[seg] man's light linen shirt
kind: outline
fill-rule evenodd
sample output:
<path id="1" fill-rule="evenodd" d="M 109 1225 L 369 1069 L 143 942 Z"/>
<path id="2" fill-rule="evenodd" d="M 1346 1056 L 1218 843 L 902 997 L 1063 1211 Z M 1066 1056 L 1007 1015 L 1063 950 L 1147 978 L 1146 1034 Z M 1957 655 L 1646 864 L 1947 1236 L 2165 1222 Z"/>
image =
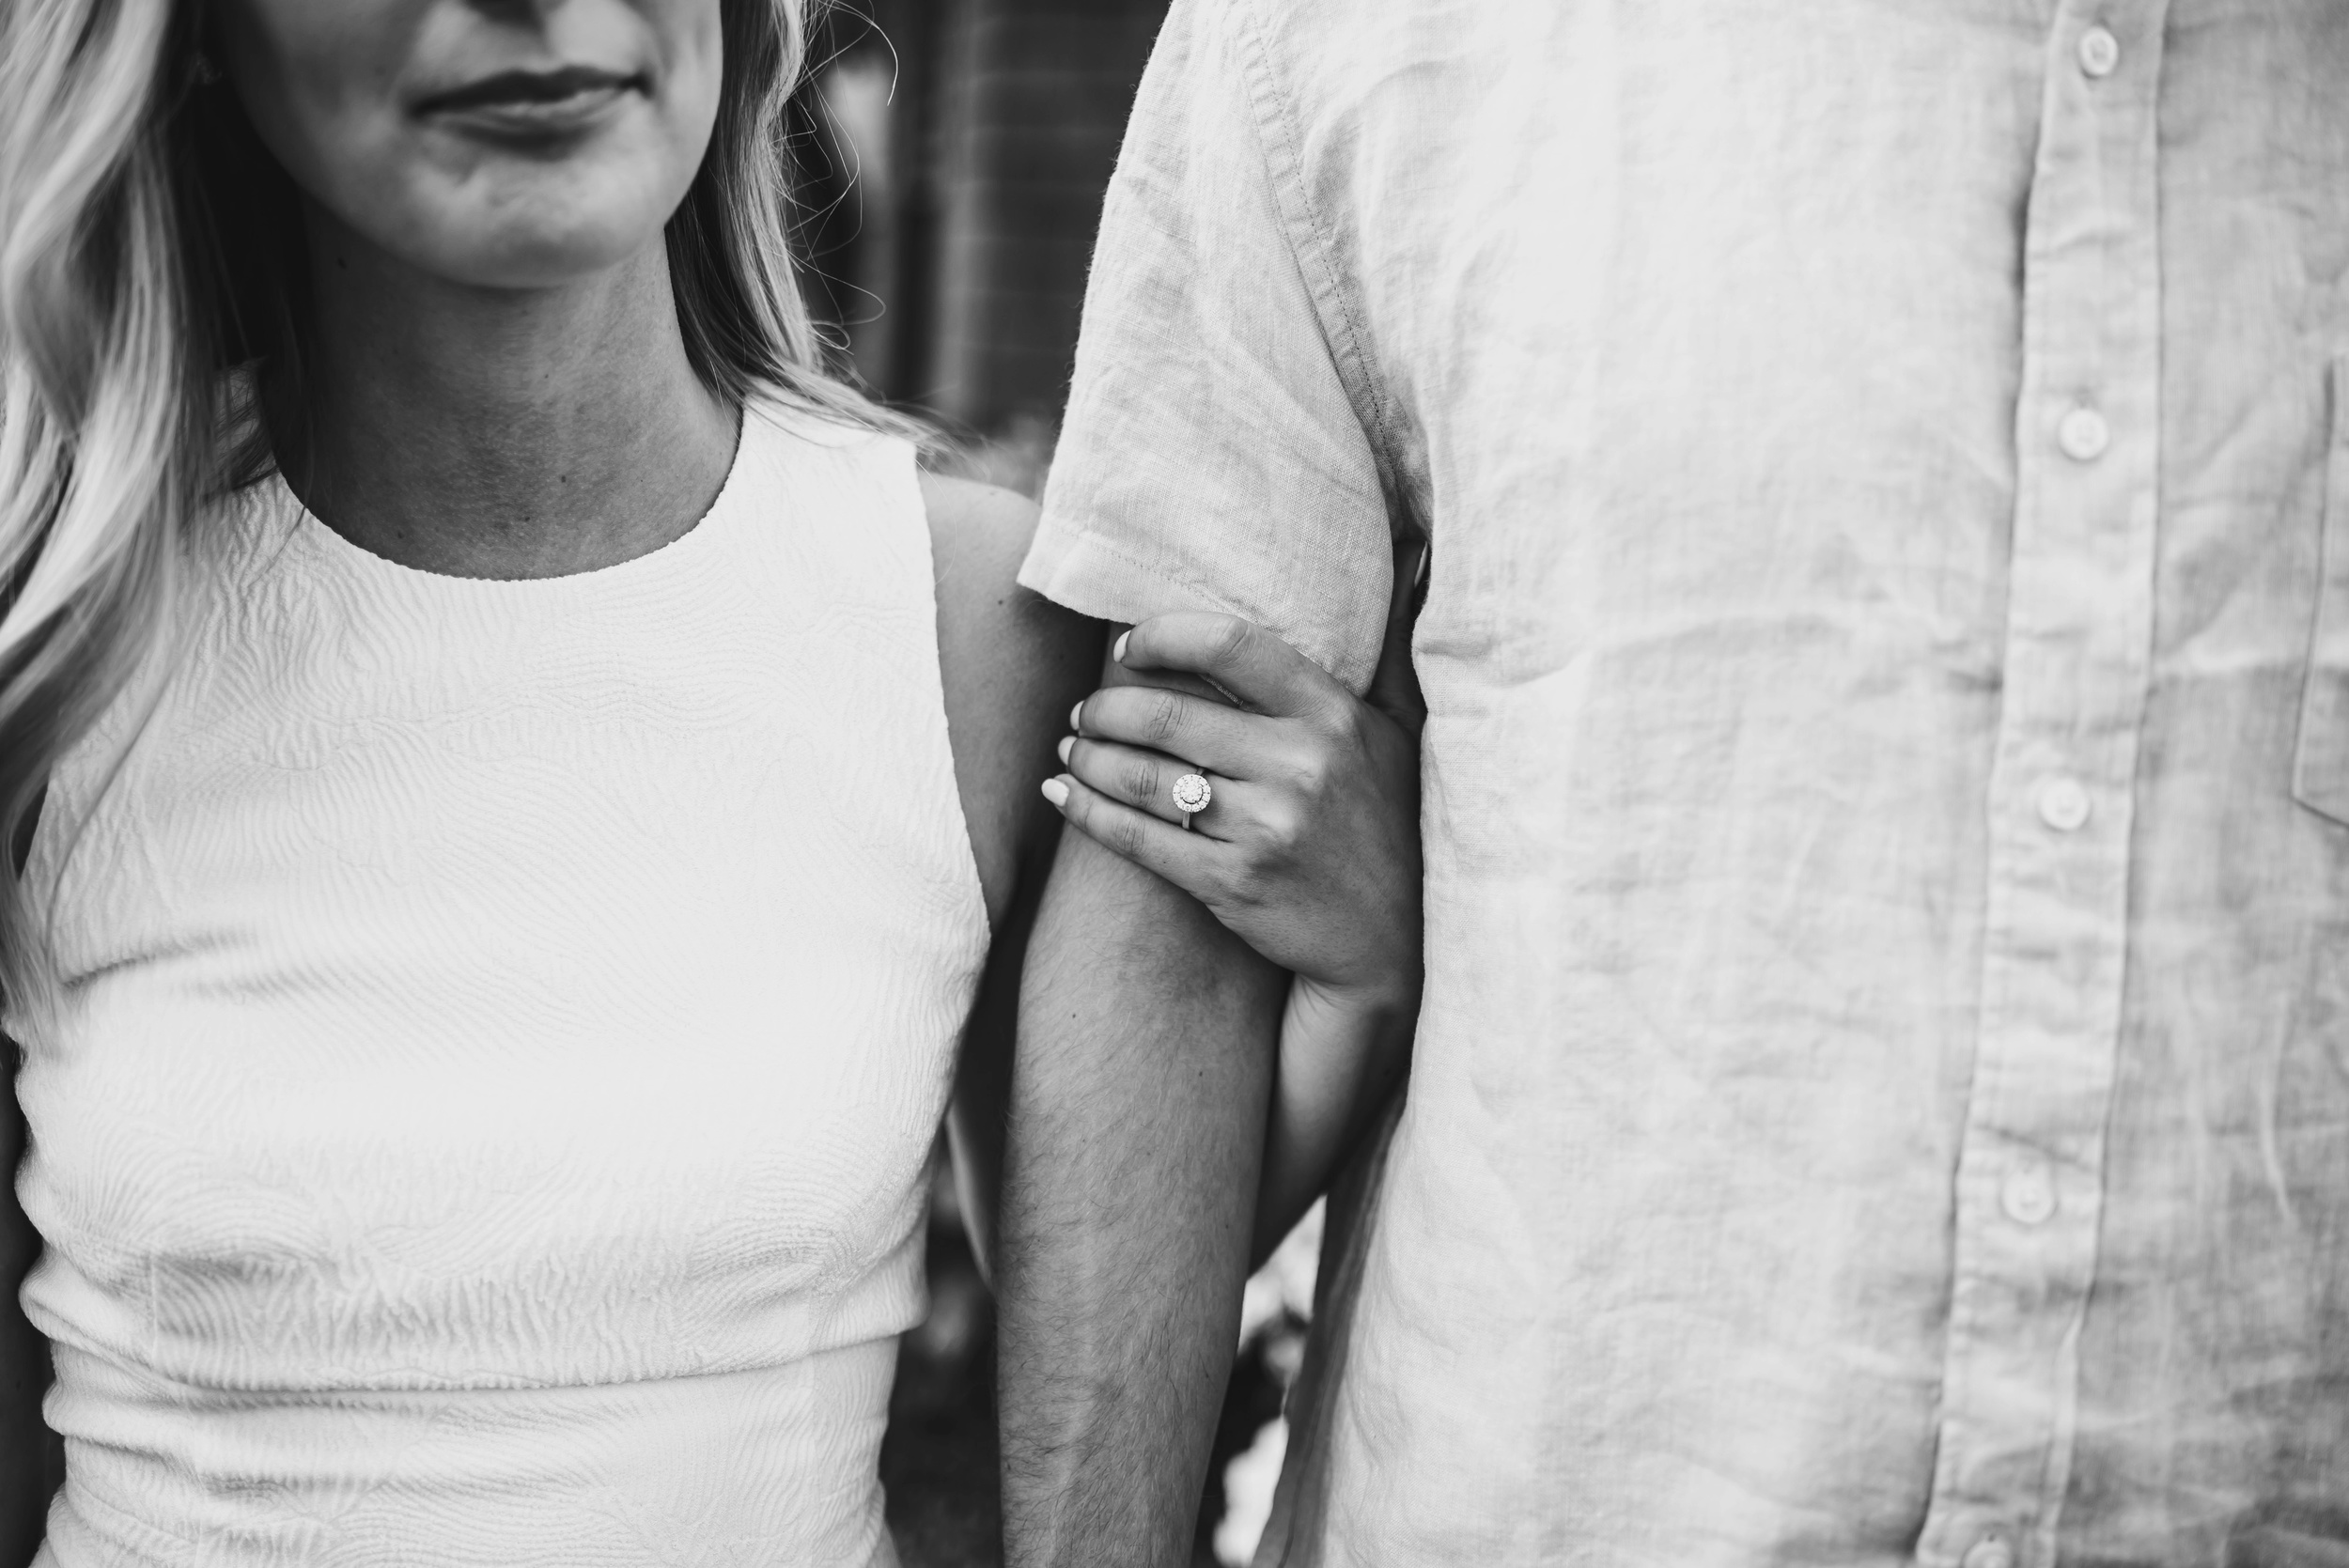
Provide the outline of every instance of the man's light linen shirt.
<path id="1" fill-rule="evenodd" d="M 1149 71 L 1107 209 L 1067 424 L 1026 582 L 1107 619 L 1215 606 L 1267 623 L 1360 687 L 1379 646 L 1393 528 L 1432 534 L 1433 584 L 1414 646 L 1431 711 L 1424 749 L 1428 981 L 1413 1073 L 1320 1403 L 1302 1411 L 1269 1560 L 1298 1564 L 2303 1564 L 2349 1562 L 2349 7 L 2339 0 L 1177 0 Z"/>

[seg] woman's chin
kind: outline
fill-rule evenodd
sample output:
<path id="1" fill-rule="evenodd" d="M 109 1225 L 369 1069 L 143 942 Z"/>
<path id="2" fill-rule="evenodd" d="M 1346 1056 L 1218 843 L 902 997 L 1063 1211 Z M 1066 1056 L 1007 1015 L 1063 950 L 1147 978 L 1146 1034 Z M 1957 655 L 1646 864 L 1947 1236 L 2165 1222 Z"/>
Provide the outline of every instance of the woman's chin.
<path id="1" fill-rule="evenodd" d="M 449 280 L 482 288 L 519 290 L 547 289 L 581 282 L 610 271 L 636 256 L 660 238 L 659 226 L 646 230 L 630 230 L 623 235 L 530 235 L 503 237 L 493 245 L 469 249 L 441 271 Z"/>
<path id="2" fill-rule="evenodd" d="M 667 212 L 649 220 L 640 212 L 603 214 L 572 211 L 552 222 L 516 221 L 511 215 L 499 223 L 438 225 L 432 232 L 381 237 L 386 248 L 419 269 L 452 283 L 491 289 L 542 289 L 581 282 L 612 270 L 660 240 Z"/>

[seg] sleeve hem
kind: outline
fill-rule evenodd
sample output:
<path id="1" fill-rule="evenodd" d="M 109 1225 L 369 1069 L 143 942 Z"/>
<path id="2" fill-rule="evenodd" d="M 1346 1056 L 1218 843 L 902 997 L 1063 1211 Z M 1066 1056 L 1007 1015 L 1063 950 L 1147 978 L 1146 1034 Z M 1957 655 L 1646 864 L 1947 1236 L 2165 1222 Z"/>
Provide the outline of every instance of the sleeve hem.
<path id="1" fill-rule="evenodd" d="M 1261 612 L 1240 604 L 1203 582 L 1176 577 L 1143 562 L 1097 532 L 1049 512 L 1039 523 L 1034 543 L 1018 574 L 1019 583 L 1076 613 L 1097 619 L 1131 625 L 1170 611 L 1189 609 L 1224 613 L 1261 624 L 1267 619 Z M 1357 693 L 1366 688 L 1372 672 L 1368 664 L 1335 646 L 1333 638 L 1311 637 L 1299 650 Z"/>

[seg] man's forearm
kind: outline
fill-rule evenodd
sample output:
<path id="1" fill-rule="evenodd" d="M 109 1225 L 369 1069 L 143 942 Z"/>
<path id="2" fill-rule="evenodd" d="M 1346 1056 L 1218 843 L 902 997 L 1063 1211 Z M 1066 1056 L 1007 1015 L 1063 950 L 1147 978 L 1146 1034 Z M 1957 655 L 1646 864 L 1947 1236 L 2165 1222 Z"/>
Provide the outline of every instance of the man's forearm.
<path id="1" fill-rule="evenodd" d="M 1001 1371 L 1005 1545 L 1013 1568 L 1188 1564 L 1207 1452 L 1234 1354 L 1281 1012 L 1289 978 L 1242 945 L 1188 896 L 1074 833 L 1065 839 L 1028 955 L 1003 1217 Z"/>

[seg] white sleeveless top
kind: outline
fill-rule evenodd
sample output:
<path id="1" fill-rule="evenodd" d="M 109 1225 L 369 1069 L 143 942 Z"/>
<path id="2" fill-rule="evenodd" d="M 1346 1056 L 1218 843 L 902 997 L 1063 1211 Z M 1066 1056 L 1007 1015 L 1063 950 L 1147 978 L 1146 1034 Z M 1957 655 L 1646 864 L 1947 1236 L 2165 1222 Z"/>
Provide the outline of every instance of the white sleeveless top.
<path id="1" fill-rule="evenodd" d="M 987 944 L 987 922 L 947 746 L 926 515 L 905 443 L 754 410 L 723 494 L 695 530 L 653 554 L 583 576 L 524 582 L 461 580 L 399 567 L 339 539 L 273 480 L 207 520 L 193 547 L 189 624 L 158 704 L 108 784 L 102 776 L 142 706 L 127 701 L 56 772 L 27 873 L 50 940 L 46 975 L 13 1017 L 31 1144 L 18 1188 L 47 1246 L 23 1300 L 56 1349 L 48 1416 L 69 1453 L 43 1564 L 890 1564 L 876 1468 L 897 1334 L 923 1312 L 921 1181 Z"/>

